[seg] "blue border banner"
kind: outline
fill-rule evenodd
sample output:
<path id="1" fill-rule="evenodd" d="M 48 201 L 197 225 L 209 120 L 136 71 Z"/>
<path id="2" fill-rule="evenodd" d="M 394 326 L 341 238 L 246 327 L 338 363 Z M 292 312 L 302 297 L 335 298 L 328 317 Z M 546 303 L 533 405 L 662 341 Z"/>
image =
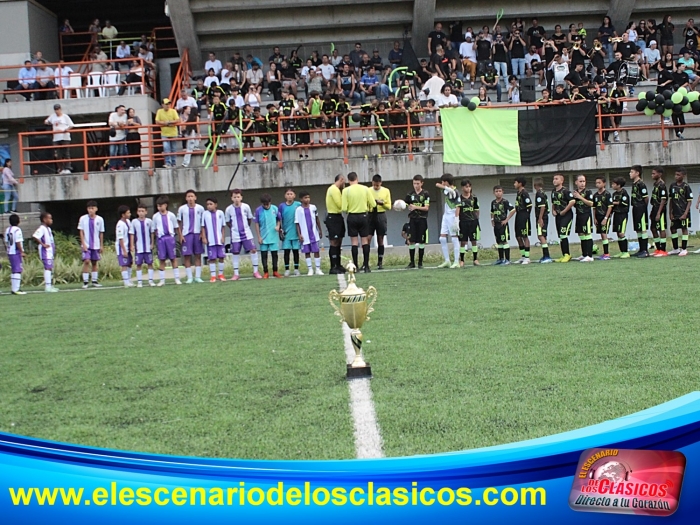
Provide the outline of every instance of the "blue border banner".
<path id="1" fill-rule="evenodd" d="M 552 521 L 569 525 L 580 523 L 628 523 L 659 518 L 576 512 L 569 507 L 568 499 L 581 453 L 589 448 L 608 448 L 680 451 L 688 460 L 678 510 L 663 523 L 693 523 L 700 510 L 700 471 L 696 463 L 700 458 L 700 392 L 696 392 L 638 413 L 582 429 L 518 443 L 445 454 L 373 460 L 317 461 L 274 461 L 219 459 L 167 456 L 92 448 L 0 433 L 0 515 L 4 524 L 63 523 L 135 524 L 146 523 L 260 523 L 357 524 L 359 519 L 377 522 L 496 523 L 540 524 Z"/>

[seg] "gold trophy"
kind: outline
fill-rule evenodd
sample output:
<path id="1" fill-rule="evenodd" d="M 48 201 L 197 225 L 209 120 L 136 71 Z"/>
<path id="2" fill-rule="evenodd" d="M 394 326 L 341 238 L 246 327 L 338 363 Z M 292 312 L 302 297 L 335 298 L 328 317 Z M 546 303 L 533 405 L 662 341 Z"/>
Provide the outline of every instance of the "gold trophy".
<path id="1" fill-rule="evenodd" d="M 364 361 L 362 353 L 362 334 L 360 329 L 365 321 L 369 320 L 368 314 L 373 312 L 373 306 L 377 298 L 377 291 L 372 285 L 365 291 L 357 286 L 355 280 L 356 266 L 350 262 L 346 267 L 349 276 L 347 287 L 340 293 L 333 289 L 329 294 L 329 300 L 335 311 L 335 315 L 339 316 L 342 322 L 346 323 L 351 330 L 351 340 L 355 353 L 355 357 L 352 363 L 347 365 L 347 378 L 366 377 L 371 377 L 371 366 Z"/>

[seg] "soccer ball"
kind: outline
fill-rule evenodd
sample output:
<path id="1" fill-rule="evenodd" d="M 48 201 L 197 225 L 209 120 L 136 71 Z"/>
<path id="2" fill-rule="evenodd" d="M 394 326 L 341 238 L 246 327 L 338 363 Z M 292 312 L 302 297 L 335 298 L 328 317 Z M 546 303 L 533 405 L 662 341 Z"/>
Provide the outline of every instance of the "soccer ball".
<path id="1" fill-rule="evenodd" d="M 401 200 L 396 200 L 393 205 L 393 209 L 398 212 L 405 211 L 407 207 L 405 201 Z"/>
<path id="2" fill-rule="evenodd" d="M 595 244 L 594 243 L 592 251 L 594 254 L 598 254 L 599 253 L 599 249 L 597 245 Z"/>

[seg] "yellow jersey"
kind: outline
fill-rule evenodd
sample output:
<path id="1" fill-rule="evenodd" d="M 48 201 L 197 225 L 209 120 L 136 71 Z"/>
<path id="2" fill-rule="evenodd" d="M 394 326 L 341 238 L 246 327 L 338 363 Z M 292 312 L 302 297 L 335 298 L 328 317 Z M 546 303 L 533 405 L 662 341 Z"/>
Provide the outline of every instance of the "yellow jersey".
<path id="1" fill-rule="evenodd" d="M 376 203 L 369 188 L 358 183 L 346 187 L 342 193 L 342 211 L 349 213 L 367 213 L 376 207 Z"/>

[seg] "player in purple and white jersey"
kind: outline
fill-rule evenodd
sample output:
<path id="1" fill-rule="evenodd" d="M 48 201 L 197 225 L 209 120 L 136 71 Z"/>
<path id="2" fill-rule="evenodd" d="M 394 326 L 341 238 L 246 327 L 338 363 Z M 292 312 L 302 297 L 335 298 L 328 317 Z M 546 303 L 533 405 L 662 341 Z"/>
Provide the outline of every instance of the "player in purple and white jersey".
<path id="1" fill-rule="evenodd" d="M 321 235 L 322 229 L 316 206 L 310 203 L 310 193 L 303 191 L 298 194 L 302 205 L 295 210 L 295 221 L 297 228 L 298 235 L 302 245 L 302 252 L 305 256 L 305 259 L 308 270 L 307 276 L 314 276 L 314 272 L 311 260 L 311 253 L 314 257 L 315 269 L 315 275 L 324 275 L 320 268 L 321 264 L 319 243 L 321 239 Z"/>
<path id="2" fill-rule="evenodd" d="M 242 202 L 242 193 L 240 189 L 235 189 L 231 191 L 231 199 L 233 204 L 227 207 L 225 215 L 225 219 L 231 230 L 231 251 L 233 255 L 233 259 L 234 275 L 232 280 L 238 280 L 239 276 L 240 253 L 242 248 L 251 254 L 251 260 L 254 272 L 253 274 L 256 279 L 262 279 L 262 275 L 258 272 L 258 255 L 250 226 L 254 217 L 252 212 L 250 206 Z"/>
<path id="3" fill-rule="evenodd" d="M 45 211 L 40 214 L 41 224 L 32 237 L 38 245 L 39 256 L 42 261 L 44 269 L 45 292 L 58 292 L 59 290 L 53 286 L 53 280 L 52 276 L 54 267 L 54 260 L 56 252 L 55 244 L 51 227 L 53 222 L 51 214 Z"/>
<path id="4" fill-rule="evenodd" d="M 119 220 L 116 226 L 116 239 L 115 250 L 117 255 L 118 263 L 121 268 L 121 273 L 125 288 L 129 288 L 134 286 L 131 280 L 131 269 L 133 265 L 133 260 L 130 248 L 130 222 L 131 212 L 128 206 L 122 204 L 118 209 Z"/>
<path id="5" fill-rule="evenodd" d="M 224 213 L 218 209 L 218 200 L 214 197 L 208 197 L 206 201 L 207 210 L 203 213 L 202 220 L 201 239 L 203 244 L 207 246 L 207 255 L 210 273 L 210 282 L 217 282 L 217 261 L 218 263 L 218 277 L 220 281 L 227 281 L 224 275 L 225 243 L 225 220 Z"/>
<path id="6" fill-rule="evenodd" d="M 135 256 L 137 284 L 138 289 L 142 287 L 142 268 L 145 263 L 148 269 L 148 273 L 149 285 L 152 287 L 156 286 L 154 279 L 153 259 L 152 248 L 154 241 L 154 234 L 153 223 L 151 219 L 147 217 L 148 212 L 145 204 L 140 203 L 137 208 L 137 219 L 132 221 L 130 227 L 130 247 Z"/>
<path id="7" fill-rule="evenodd" d="M 166 261 L 170 261 L 173 269 L 175 284 L 179 285 L 182 284 L 179 277 L 179 268 L 177 264 L 175 250 L 175 233 L 180 234 L 179 228 L 176 217 L 172 212 L 168 211 L 169 200 L 167 196 L 162 196 L 157 199 L 156 203 L 158 211 L 153 218 L 153 227 L 156 237 L 156 241 L 159 263 L 159 274 L 160 280 L 157 286 L 165 286 L 165 267 Z"/>
<path id="8" fill-rule="evenodd" d="M 23 234 L 19 227 L 20 219 L 18 215 L 12 214 L 9 219 L 10 227 L 7 228 L 4 235 L 4 240 L 10 264 L 11 280 L 11 291 L 13 295 L 26 295 L 26 292 L 20 291 L 21 280 L 23 268 L 22 263 L 25 253 L 23 247 Z"/>
<path id="9" fill-rule="evenodd" d="M 98 208 L 96 201 L 91 200 L 87 202 L 87 214 L 82 216 L 79 221 L 78 228 L 80 235 L 83 265 L 82 272 L 83 284 L 82 288 L 87 290 L 90 277 L 91 277 L 93 287 L 102 287 L 98 282 L 98 262 L 101 258 L 102 253 L 105 227 L 103 218 L 97 215 Z"/>
<path id="10" fill-rule="evenodd" d="M 177 218 L 180 228 L 180 238 L 182 257 L 185 266 L 187 279 L 185 283 L 190 284 L 194 282 L 200 283 L 203 282 L 201 278 L 201 256 L 204 252 L 203 244 L 200 235 L 202 224 L 202 218 L 205 211 L 203 206 L 196 203 L 197 196 L 195 190 L 191 189 L 186 192 L 185 196 L 186 204 L 182 205 L 178 210 Z M 192 270 L 192 262 L 194 262 L 195 268 L 195 276 L 193 279 Z"/>

